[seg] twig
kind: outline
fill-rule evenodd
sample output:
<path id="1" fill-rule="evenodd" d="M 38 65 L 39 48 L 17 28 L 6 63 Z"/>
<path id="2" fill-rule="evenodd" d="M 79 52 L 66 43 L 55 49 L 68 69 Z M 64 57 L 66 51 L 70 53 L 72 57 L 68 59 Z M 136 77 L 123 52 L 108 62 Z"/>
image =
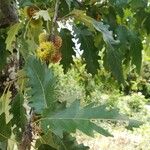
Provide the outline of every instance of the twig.
<path id="1" fill-rule="evenodd" d="M 59 6 L 60 0 L 56 0 L 55 9 L 55 11 L 52 23 L 51 27 L 51 31 L 50 36 L 52 36 L 54 35 L 55 26 L 57 19 Z M 52 37 L 50 37 L 50 38 L 51 38 Z"/>

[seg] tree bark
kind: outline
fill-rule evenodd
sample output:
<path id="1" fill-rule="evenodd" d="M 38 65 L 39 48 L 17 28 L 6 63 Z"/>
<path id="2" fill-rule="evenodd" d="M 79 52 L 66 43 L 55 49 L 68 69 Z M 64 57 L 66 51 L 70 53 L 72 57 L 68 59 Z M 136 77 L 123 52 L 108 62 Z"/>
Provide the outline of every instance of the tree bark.
<path id="1" fill-rule="evenodd" d="M 1 60 L 6 62 L 5 67 L 4 65 L 1 69 L 0 67 L 0 95 L 3 94 L 4 91 L 8 83 L 12 81 L 13 79 L 12 75 L 14 75 L 18 68 L 17 67 L 18 62 L 17 57 L 18 56 L 14 53 L 13 55 L 9 55 L 7 51 L 6 50 L 6 45 L 4 44 L 6 39 L 7 31 L 5 28 L 10 26 L 17 22 L 18 22 L 18 16 L 17 12 L 16 7 L 17 6 L 15 0 L 0 0 L 0 30 L 2 29 L 3 32 L 0 32 L 0 36 L 1 36 L 0 40 L 1 40 L 0 54 L 4 53 L 4 55 Z M 16 92 L 17 91 L 14 83 L 13 83 L 10 89 L 11 93 L 12 92 L 13 97 L 15 96 Z M 4 56 L 7 55 L 9 56 Z M 6 59 L 7 57 L 7 61 Z M 12 70 L 14 71 L 11 71 Z"/>
<path id="2" fill-rule="evenodd" d="M 12 24 L 16 23 L 17 21 L 18 23 L 18 17 L 16 7 L 17 6 L 15 1 L 13 0 L 0 0 L 0 28 L 6 27 L 11 25 Z"/>

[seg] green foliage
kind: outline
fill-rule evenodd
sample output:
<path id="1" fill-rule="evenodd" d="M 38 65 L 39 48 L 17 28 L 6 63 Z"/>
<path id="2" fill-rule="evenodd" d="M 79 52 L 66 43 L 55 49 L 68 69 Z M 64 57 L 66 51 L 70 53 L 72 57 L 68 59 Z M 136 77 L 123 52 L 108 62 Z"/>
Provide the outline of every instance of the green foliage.
<path id="1" fill-rule="evenodd" d="M 142 46 L 142 42 L 141 40 L 135 32 L 129 30 L 127 27 L 123 26 L 118 26 L 117 31 L 118 37 L 121 43 L 120 44 L 121 47 L 120 50 L 123 49 L 122 54 L 123 55 L 127 55 L 127 53 L 128 53 L 132 54 L 130 55 L 131 63 L 135 65 L 136 67 L 137 73 L 140 73 L 142 60 L 142 51 L 143 47 Z M 125 59 L 127 59 L 126 57 Z"/>
<path id="2" fill-rule="evenodd" d="M 1 33 L 0 40 L 0 56 L 1 54 L 0 61 L 0 70 L 2 70 L 6 63 L 6 59 L 8 55 L 7 51 L 6 50 L 6 44 L 5 43 L 6 35 L 5 31 L 6 32 L 5 30 L 0 30 L 0 35 Z"/>
<path id="3" fill-rule="evenodd" d="M 74 1 L 72 0 L 66 0 L 66 3 L 68 4 L 69 10 L 71 6 L 71 3 Z"/>
<path id="4" fill-rule="evenodd" d="M 140 39 L 134 34 L 136 33 L 132 33 L 128 35 L 129 39 L 130 43 L 131 41 L 131 48 L 130 46 L 131 52 L 132 62 L 135 66 L 136 65 L 137 72 L 140 73 L 142 60 L 142 50 L 143 46 L 142 48 L 142 43 Z"/>
<path id="5" fill-rule="evenodd" d="M 131 2 L 126 1 L 122 1 L 110 0 L 111 6 L 104 2 L 101 4 L 90 1 L 80 2 L 70 0 L 62 1 L 60 2 L 61 8 L 58 13 L 59 16 L 66 19 L 70 20 L 69 16 L 75 18 L 73 25 L 76 26 L 79 24 L 83 24 L 84 27 L 87 26 L 89 31 L 88 32 L 94 37 L 98 35 L 91 32 L 101 32 L 104 41 L 103 46 L 97 48 L 101 51 L 104 46 L 105 48 L 105 57 L 103 57 L 104 65 L 107 70 L 111 71 L 113 75 L 119 82 L 124 84 L 124 76 L 125 72 L 123 70 L 123 64 L 125 61 L 128 65 L 130 61 L 131 64 L 136 66 L 137 73 L 140 73 L 141 64 L 142 60 L 142 38 L 139 31 L 137 35 L 134 26 L 140 26 L 136 24 L 143 16 L 138 15 L 139 13 L 139 8 L 141 8 L 145 19 L 144 24 L 147 31 L 147 24 L 148 14 L 147 10 L 142 8 L 147 8 L 147 2 L 142 1 L 142 2 L 131 1 Z M 88 38 L 83 41 L 83 37 L 86 37 L 85 34 L 79 42 L 84 50 L 83 55 L 87 68 L 90 73 L 96 73 L 96 70 L 99 69 L 98 60 L 99 60 L 98 53 L 92 41 L 88 36 Z M 63 58 L 61 62 L 63 65 L 65 70 L 67 70 L 67 65 L 69 66 L 72 62 L 72 55 L 76 55 L 75 54 L 72 48 L 74 44 L 71 40 L 71 34 L 69 38 L 69 34 L 65 31 L 64 33 L 61 33 L 63 38 L 65 38 L 68 40 L 63 40 L 62 50 Z M 39 35 L 34 33 L 33 29 L 30 31 L 32 35 L 28 35 L 29 41 L 28 46 L 31 42 L 36 43 L 36 38 Z M 97 21 L 95 14 L 101 15 L 102 21 Z M 36 1 L 39 6 L 44 4 L 42 1 Z M 30 0 L 23 5 L 29 5 L 26 3 L 34 3 Z M 30 37 L 34 36 L 35 41 L 31 41 Z M 47 4 L 54 5 L 54 2 L 51 1 Z M 89 45 L 85 44 L 85 40 L 90 40 L 87 42 Z M 49 30 L 45 24 L 44 25 L 45 29 Z M 82 35 L 77 32 L 77 37 Z M 48 14 L 46 16 L 52 20 Z M 67 48 L 66 43 L 70 43 Z M 131 20 L 130 15 L 134 18 Z M 133 11 L 135 11 L 135 15 L 133 15 Z M 47 22 L 50 21 L 46 19 L 45 21 Z M 70 38 L 70 42 L 65 42 L 69 40 Z M 87 51 L 86 45 L 89 49 Z M 28 49 L 34 49 L 32 47 Z M 37 33 L 37 28 L 35 32 Z M 114 14 L 114 17 L 111 15 Z"/>
<path id="6" fill-rule="evenodd" d="M 62 148 L 63 146 L 62 150 L 87 150 L 90 148 L 87 146 L 82 145 L 84 144 L 78 144 L 75 139 L 75 138 L 68 134 L 69 133 L 64 133 L 63 137 L 63 141 Z"/>
<path id="7" fill-rule="evenodd" d="M 34 108 L 34 109 L 36 113 L 40 113 L 45 109 L 49 108 L 52 111 L 55 107 L 56 101 L 57 103 L 57 98 L 55 94 L 56 94 L 55 89 L 55 84 L 56 82 L 52 71 L 46 67 L 46 64 L 42 64 L 40 61 L 33 57 L 30 57 L 27 62 L 25 68 L 26 74 L 27 72 L 27 77 L 29 78 L 28 87 L 30 88 L 28 92 L 28 95 L 31 96 L 29 101 L 29 105 Z"/>
<path id="8" fill-rule="evenodd" d="M 85 66 L 81 66 L 79 63 L 78 65 L 81 72 L 81 74 L 79 72 L 78 67 L 77 69 L 74 65 L 76 65 L 76 61 L 75 60 L 75 64 L 70 68 L 67 73 L 64 73 L 63 67 L 58 64 L 52 65 L 52 67 L 54 74 L 57 78 L 58 80 L 57 84 L 58 90 L 59 90 L 61 94 L 60 93 L 59 99 L 61 102 L 66 101 L 68 105 L 69 104 L 70 104 L 76 99 L 81 99 L 79 100 L 83 101 L 85 97 L 85 90 L 84 86 L 81 85 L 85 84 L 81 82 L 83 77 L 80 75 L 85 72 Z"/>
<path id="9" fill-rule="evenodd" d="M 11 105 L 10 107 L 11 98 L 12 94 L 11 96 L 11 92 L 8 91 L 7 93 L 2 95 L 0 99 L 0 115 L 4 113 L 5 114 L 4 117 L 5 115 L 6 124 L 8 124 L 12 118 L 12 114 L 10 114 Z"/>
<path id="10" fill-rule="evenodd" d="M 148 81 L 150 78 L 150 71 L 149 73 L 150 69 L 150 62 L 145 62 L 147 61 L 143 62 L 142 71 L 141 69 L 142 73 L 141 72 L 142 76 L 142 77 Z"/>
<path id="11" fill-rule="evenodd" d="M 96 74 L 97 70 L 99 67 L 98 58 L 99 58 L 98 54 L 98 50 L 94 45 L 94 35 L 85 28 L 82 28 L 82 25 L 81 27 L 79 26 L 80 27 L 76 27 L 75 26 L 74 31 L 76 34 L 76 38 L 78 38 L 81 43 L 81 44 L 80 48 L 85 51 L 83 53 L 83 58 L 85 58 L 86 68 L 89 73 Z"/>
<path id="12" fill-rule="evenodd" d="M 42 149 L 39 147 L 42 147 L 42 144 L 44 148 L 44 144 L 51 146 L 53 149 L 58 149 L 58 145 L 54 142 L 54 138 L 52 133 L 50 131 L 48 132 L 42 136 L 38 139 L 37 140 L 35 145 L 36 147 L 37 148 Z"/>
<path id="13" fill-rule="evenodd" d="M 0 80 L 0 87 L 7 86 L 0 99 L 0 148 L 6 146 L 11 147 L 12 142 L 22 142 L 24 148 L 28 146 L 36 134 L 38 136 L 34 147 L 38 149 L 71 150 L 85 150 L 89 148 L 82 144 L 78 144 L 71 134 L 79 130 L 91 137 L 95 132 L 107 136 L 112 136 L 111 132 L 104 127 L 101 123 L 109 120 L 114 123 L 117 121 L 128 122 L 127 128 L 139 127 L 142 123 L 136 120 L 146 121 L 147 123 L 149 112 L 145 110 L 145 106 L 149 100 L 150 93 L 149 74 L 149 65 L 147 64 L 142 66 L 142 59 L 149 62 L 150 58 L 148 52 L 149 51 L 150 15 L 148 0 L 111 0 L 99 2 L 94 0 L 86 0 L 81 2 L 76 0 L 62 0 L 58 1 L 48 0 L 44 1 L 40 0 L 28 0 L 26 1 L 20 0 L 16 6 L 18 13 L 19 22 L 4 29 L 0 28 L 0 52 L 1 56 L 0 61 L 0 75 L 7 76 Z M 36 50 L 39 45 L 39 33 L 46 32 L 48 36 L 47 42 L 60 45 L 54 39 L 54 35 L 60 35 L 62 39 L 62 44 L 61 48 L 56 50 L 54 56 L 59 57 L 60 63 L 53 64 L 47 61 L 45 62 L 38 60 Z M 25 12 L 26 5 L 32 9 Z M 80 49 L 76 51 L 76 44 L 80 45 Z M 9 16 L 12 12 L 8 12 L 3 16 Z M 27 17 L 26 13 L 30 13 L 32 17 Z M 31 127 L 30 131 L 27 127 L 28 123 Z M 80 57 L 76 57 L 78 52 L 80 53 Z M 68 23 L 72 30 L 68 29 Z M 144 95 L 138 95 L 140 91 Z M 140 72 L 142 76 L 139 78 Z M 18 51 L 15 54 L 14 50 Z M 81 55 L 80 50 L 83 51 Z"/>
<path id="14" fill-rule="evenodd" d="M 150 34 L 150 28 L 148 24 L 149 24 L 150 20 L 150 13 L 148 13 L 146 18 L 145 19 L 143 24 L 147 32 L 147 34 Z"/>
<path id="15" fill-rule="evenodd" d="M 136 113 L 143 111 L 141 110 L 145 108 L 144 107 L 147 101 L 142 94 L 141 96 L 140 93 L 138 94 L 135 93 L 130 96 L 125 96 L 119 97 L 118 107 L 120 108 L 120 111 L 124 113 L 132 116 L 135 112 Z M 123 106 L 125 107 L 122 107 Z"/>
<path id="16" fill-rule="evenodd" d="M 6 117 L 5 113 L 4 113 L 0 115 L 0 123 L 1 121 L 0 126 L 1 130 L 0 131 L 0 140 L 1 142 L 6 141 L 10 138 L 11 132 L 11 123 L 9 122 L 10 123 L 6 123 Z"/>
<path id="17" fill-rule="evenodd" d="M 107 69 L 111 70 L 114 76 L 118 79 L 119 83 L 123 83 L 124 85 L 124 80 L 123 73 L 121 65 L 121 57 L 117 51 L 110 45 L 107 47 L 107 50 L 105 56 L 105 62 L 106 60 L 105 65 L 106 69 Z"/>
<path id="18" fill-rule="evenodd" d="M 43 118 L 39 121 L 41 121 L 41 125 L 42 127 L 45 131 L 46 133 L 49 129 L 50 130 L 60 137 L 62 138 L 63 134 L 63 132 L 75 132 L 77 128 L 78 129 L 82 131 L 82 132 L 90 136 L 93 136 L 93 130 L 94 130 L 99 133 L 106 136 L 111 136 L 111 135 L 108 131 L 103 129 L 103 128 L 98 126 L 89 120 L 97 120 L 95 119 L 102 120 L 115 120 L 128 121 L 128 120 L 129 119 L 124 116 L 119 114 L 117 110 L 107 110 L 106 106 L 105 105 L 99 106 L 94 107 L 93 104 L 91 104 L 83 108 L 80 108 L 80 104 L 79 101 L 75 100 L 70 106 L 64 110 L 51 114 L 51 111 L 49 114 L 49 110 L 46 110 L 43 114 Z M 135 126 L 136 123 L 137 125 L 141 122 L 137 122 L 133 120 L 132 119 L 129 123 L 129 127 Z"/>
<path id="19" fill-rule="evenodd" d="M 134 72 L 130 72 L 132 73 L 128 74 L 127 78 L 126 82 L 127 80 L 127 85 L 124 90 L 126 94 L 127 93 L 138 92 L 142 93 L 142 95 L 144 95 L 148 100 L 149 102 L 150 91 L 149 93 L 150 89 L 150 85 L 149 80 L 150 75 L 149 70 L 149 62 L 144 61 L 142 67 L 141 73 L 141 77 L 140 77 Z"/>
<path id="20" fill-rule="evenodd" d="M 17 126 L 14 128 L 14 132 L 15 132 L 17 136 L 16 135 L 17 139 L 19 139 L 20 141 L 23 131 L 25 130 L 25 126 L 24 126 L 27 122 L 26 111 L 23 105 L 24 103 L 24 99 L 23 94 L 20 93 L 19 92 L 13 100 L 13 103 L 11 109 L 11 111 L 10 111 L 13 115 L 12 121 L 12 125 Z"/>
<path id="21" fill-rule="evenodd" d="M 63 44 L 61 48 L 62 58 L 61 63 L 63 66 L 65 72 L 67 71 L 71 64 L 72 62 L 73 64 L 73 60 L 72 56 L 76 54 L 75 53 L 73 49 L 74 45 L 73 41 L 72 40 L 73 36 L 71 35 L 70 31 L 66 29 L 62 29 L 60 33 L 61 37 L 63 41 Z"/>
<path id="22" fill-rule="evenodd" d="M 89 149 L 88 146 L 84 146 L 83 144 L 78 144 L 76 141 L 75 137 L 72 137 L 70 134 L 66 133 L 63 134 L 63 138 L 64 139 L 60 140 L 61 139 L 55 136 L 50 132 L 48 132 L 48 133 L 42 136 L 41 137 L 41 138 L 36 141 L 36 148 L 45 150 L 46 148 L 49 149 L 47 148 L 54 150 L 52 149 L 57 150 L 85 150 Z M 57 138 L 57 143 L 56 141 Z"/>
<path id="23" fill-rule="evenodd" d="M 21 27 L 22 23 L 17 23 L 12 26 L 10 28 L 7 34 L 6 43 L 6 49 L 10 51 L 11 52 L 13 52 L 13 46 L 12 45 L 14 41 L 15 43 L 16 37 L 17 33 L 18 35 L 19 30 Z"/>

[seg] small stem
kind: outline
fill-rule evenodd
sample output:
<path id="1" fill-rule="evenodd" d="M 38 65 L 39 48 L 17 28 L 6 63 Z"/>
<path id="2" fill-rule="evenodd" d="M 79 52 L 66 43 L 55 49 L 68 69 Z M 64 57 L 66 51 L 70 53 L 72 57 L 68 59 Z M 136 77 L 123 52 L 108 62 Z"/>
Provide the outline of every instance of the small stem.
<path id="1" fill-rule="evenodd" d="M 55 9 L 54 17 L 53 18 L 51 27 L 51 31 L 50 35 L 53 36 L 54 34 L 55 26 L 57 19 L 59 6 L 60 0 L 56 0 Z"/>
<path id="2" fill-rule="evenodd" d="M 58 13 L 59 5 L 60 0 L 57 0 L 56 3 L 55 7 L 55 11 L 53 21 L 53 23 L 56 23 Z"/>
<path id="3" fill-rule="evenodd" d="M 49 21 L 47 21 L 47 25 L 46 23 L 48 34 L 50 32 L 49 23 Z"/>

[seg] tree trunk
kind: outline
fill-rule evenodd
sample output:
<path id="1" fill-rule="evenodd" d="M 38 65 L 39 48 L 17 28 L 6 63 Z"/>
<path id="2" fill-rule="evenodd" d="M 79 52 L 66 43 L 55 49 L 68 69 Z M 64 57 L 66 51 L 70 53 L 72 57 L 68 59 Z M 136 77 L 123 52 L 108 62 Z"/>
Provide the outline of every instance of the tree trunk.
<path id="1" fill-rule="evenodd" d="M 0 0 L 0 28 L 6 27 L 17 22 L 18 22 L 18 17 L 16 8 L 16 4 L 15 0 Z"/>
<path id="2" fill-rule="evenodd" d="M 15 0 L 0 0 L 0 30 L 2 29 L 3 32 L 0 32 L 1 36 L 0 34 L 1 38 L 0 39 L 2 43 L 1 42 L 0 51 L 1 51 L 0 54 L 4 53 L 2 54 L 4 55 L 0 60 L 1 61 L 6 61 L 5 67 L 4 65 L 3 68 L 0 68 L 0 95 L 2 95 L 8 83 L 13 80 L 15 76 L 14 76 L 17 71 L 18 67 L 17 69 L 18 64 L 17 55 L 15 53 L 12 55 L 9 55 L 8 53 L 8 51 L 6 51 L 6 47 L 5 43 L 7 31 L 6 27 L 8 27 L 17 22 L 18 22 L 18 16 L 16 8 L 16 4 Z M 13 83 L 10 89 L 11 93 L 12 92 L 13 97 L 15 96 L 16 92 L 16 88 L 14 83 Z M 8 55 L 10 56 L 8 58 Z"/>

